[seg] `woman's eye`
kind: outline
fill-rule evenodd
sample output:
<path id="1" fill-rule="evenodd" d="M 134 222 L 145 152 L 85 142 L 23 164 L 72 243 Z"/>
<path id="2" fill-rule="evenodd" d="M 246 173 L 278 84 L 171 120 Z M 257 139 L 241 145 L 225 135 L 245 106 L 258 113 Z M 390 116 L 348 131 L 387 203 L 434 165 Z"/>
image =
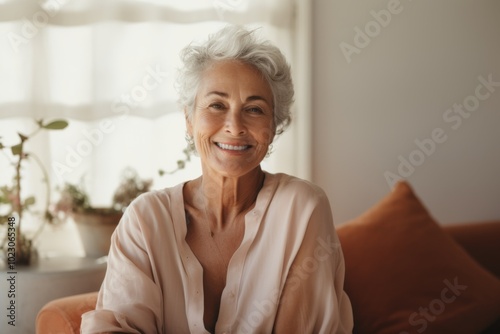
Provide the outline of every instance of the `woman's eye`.
<path id="1" fill-rule="evenodd" d="M 263 113 L 262 109 L 258 107 L 251 107 L 247 109 L 249 112 L 254 113 Z"/>
<path id="2" fill-rule="evenodd" d="M 209 105 L 210 108 L 215 109 L 223 109 L 224 107 L 224 105 L 220 103 L 213 103 Z"/>

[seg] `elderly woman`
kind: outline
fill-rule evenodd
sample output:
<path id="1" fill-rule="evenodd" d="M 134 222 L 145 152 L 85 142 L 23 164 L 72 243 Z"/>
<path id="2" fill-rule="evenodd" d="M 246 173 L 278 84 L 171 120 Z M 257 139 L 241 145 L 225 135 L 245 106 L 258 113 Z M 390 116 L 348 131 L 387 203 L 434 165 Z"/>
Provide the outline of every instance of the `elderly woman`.
<path id="1" fill-rule="evenodd" d="M 85 314 L 82 323 L 82 333 L 120 332 L 143 333 L 351 333 L 353 322 L 350 301 L 343 290 L 344 274 L 344 260 L 332 219 L 330 206 L 326 194 L 317 186 L 286 174 L 271 174 L 262 170 L 260 164 L 267 154 L 275 136 L 283 131 L 290 121 L 290 106 L 294 97 L 290 70 L 281 52 L 269 43 L 258 41 L 253 33 L 240 27 L 229 26 L 214 35 L 203 45 L 189 45 L 182 53 L 184 68 L 180 74 L 180 100 L 185 113 L 188 138 L 202 160 L 202 176 L 174 187 L 142 195 L 128 208 L 113 236 L 106 276 L 99 294 L 96 310 Z"/>

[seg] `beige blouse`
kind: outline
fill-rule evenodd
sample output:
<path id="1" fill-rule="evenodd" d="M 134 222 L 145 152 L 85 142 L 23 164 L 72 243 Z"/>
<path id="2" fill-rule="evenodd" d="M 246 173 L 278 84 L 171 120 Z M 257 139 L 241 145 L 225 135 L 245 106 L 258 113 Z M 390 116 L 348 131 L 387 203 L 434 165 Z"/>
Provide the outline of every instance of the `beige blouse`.
<path id="1" fill-rule="evenodd" d="M 316 185 L 288 175 L 266 173 L 264 184 L 257 197 L 255 207 L 245 215 L 245 233 L 241 244 L 230 260 L 227 275 L 227 283 L 222 294 L 216 333 L 351 333 L 353 324 L 351 304 L 343 289 L 345 267 L 341 247 L 335 231 L 329 202 L 323 190 Z M 209 333 L 204 329 L 203 272 L 202 267 L 184 239 L 187 232 L 183 198 L 183 183 L 174 187 L 148 193 L 137 198 L 127 210 L 112 238 L 107 272 L 99 294 L 96 310 L 82 316 L 82 333 L 122 332 L 131 333 Z"/>

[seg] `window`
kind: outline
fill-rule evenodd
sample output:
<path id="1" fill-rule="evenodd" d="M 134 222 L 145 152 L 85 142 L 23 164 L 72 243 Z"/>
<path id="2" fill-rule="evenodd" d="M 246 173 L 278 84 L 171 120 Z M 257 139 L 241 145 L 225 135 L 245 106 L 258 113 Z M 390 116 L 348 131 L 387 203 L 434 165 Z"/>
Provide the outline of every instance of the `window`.
<path id="1" fill-rule="evenodd" d="M 176 168 L 176 161 L 183 158 L 185 128 L 183 115 L 177 105 L 174 84 L 176 70 L 180 65 L 178 54 L 181 48 L 193 40 L 202 40 L 229 22 L 259 28 L 259 33 L 279 46 L 292 64 L 294 72 L 307 76 L 307 71 L 297 67 L 307 62 L 297 57 L 299 30 L 296 12 L 304 14 L 293 0 L 201 0 L 179 1 L 174 0 L 86 1 L 50 0 L 40 2 L 33 0 L 2 0 L 0 4 L 0 35 L 5 37 L 1 40 L 0 55 L 0 134 L 5 144 L 17 140 L 17 131 L 29 133 L 34 119 L 47 119 L 66 118 L 71 124 L 65 130 L 38 134 L 30 147 L 40 158 L 48 169 L 53 188 L 66 182 L 78 183 L 83 178 L 94 205 L 108 205 L 123 169 L 128 166 L 136 169 L 141 177 L 154 179 L 153 188 L 160 189 L 200 175 L 201 170 L 196 157 L 182 171 L 161 177 L 157 174 L 159 169 L 172 170 Z M 297 155 L 297 148 L 306 152 L 308 139 L 303 129 L 307 124 L 307 109 L 294 117 L 303 121 L 301 130 L 295 125 L 275 141 L 273 154 L 264 163 L 264 168 L 272 172 L 280 171 L 307 177 L 300 169 L 300 165 L 305 166 L 304 157 Z M 35 193 L 43 198 L 42 186 L 38 182 L 40 175 L 30 166 L 24 171 L 23 188 L 28 193 Z M 1 185 L 10 181 L 8 163 L 0 157 Z M 307 93 L 299 91 L 296 83 L 297 101 L 306 100 Z"/>

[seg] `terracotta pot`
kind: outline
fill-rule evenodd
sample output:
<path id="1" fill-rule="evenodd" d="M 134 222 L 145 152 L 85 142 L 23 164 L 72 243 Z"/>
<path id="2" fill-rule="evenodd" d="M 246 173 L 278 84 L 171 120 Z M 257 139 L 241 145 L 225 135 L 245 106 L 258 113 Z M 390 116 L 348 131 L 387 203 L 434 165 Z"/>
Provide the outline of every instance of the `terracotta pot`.
<path id="1" fill-rule="evenodd" d="M 87 257 L 95 258 L 105 256 L 108 254 L 111 241 L 111 236 L 119 222 L 122 216 L 121 212 L 110 211 L 109 209 L 97 208 L 90 212 L 80 213 L 82 212 L 73 213 L 73 218 L 75 222 Z"/>

